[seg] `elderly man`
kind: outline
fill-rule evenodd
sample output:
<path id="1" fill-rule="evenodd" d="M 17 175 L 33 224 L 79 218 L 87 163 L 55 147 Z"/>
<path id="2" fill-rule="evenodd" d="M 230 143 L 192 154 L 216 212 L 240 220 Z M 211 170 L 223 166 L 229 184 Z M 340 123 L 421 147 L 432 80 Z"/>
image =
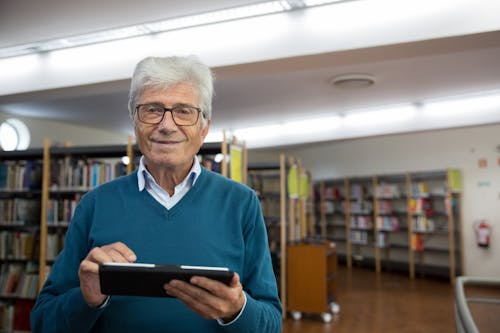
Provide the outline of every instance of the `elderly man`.
<path id="1" fill-rule="evenodd" d="M 281 308 L 267 244 L 267 236 L 258 198 L 251 189 L 201 167 L 196 156 L 210 128 L 213 77 L 209 68 L 193 57 L 168 57 L 164 58 L 146 58 L 137 65 L 132 79 L 129 104 L 129 111 L 134 121 L 137 144 L 142 154 L 138 171 L 100 186 L 83 196 L 76 210 L 66 237 L 64 248 L 55 263 L 31 314 L 32 330 L 38 332 L 281 332 Z M 173 280 L 164 284 L 165 297 L 113 296 L 101 294 L 98 269 L 100 263 L 109 262 L 130 263 L 137 262 L 227 267 L 236 273 L 228 285 L 202 276 L 196 276 L 187 281 Z"/>

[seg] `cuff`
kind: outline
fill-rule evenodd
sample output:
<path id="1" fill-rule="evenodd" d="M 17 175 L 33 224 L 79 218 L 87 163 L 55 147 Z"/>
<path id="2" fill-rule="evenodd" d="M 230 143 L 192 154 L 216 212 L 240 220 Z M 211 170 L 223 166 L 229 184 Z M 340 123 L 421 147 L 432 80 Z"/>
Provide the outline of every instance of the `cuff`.
<path id="1" fill-rule="evenodd" d="M 98 309 L 102 309 L 107 306 L 108 302 L 109 303 L 110 298 L 109 294 L 104 301 L 99 305 L 94 308 Z"/>
<path id="2" fill-rule="evenodd" d="M 247 297 L 245 292 L 243 292 L 243 294 L 245 298 L 244 303 L 240 311 L 236 317 L 236 318 L 229 322 L 225 322 L 220 318 L 217 319 L 217 322 L 222 326 L 226 326 L 230 325 L 236 321 L 238 320 L 238 319 L 242 314 L 243 313 L 247 303 Z"/>

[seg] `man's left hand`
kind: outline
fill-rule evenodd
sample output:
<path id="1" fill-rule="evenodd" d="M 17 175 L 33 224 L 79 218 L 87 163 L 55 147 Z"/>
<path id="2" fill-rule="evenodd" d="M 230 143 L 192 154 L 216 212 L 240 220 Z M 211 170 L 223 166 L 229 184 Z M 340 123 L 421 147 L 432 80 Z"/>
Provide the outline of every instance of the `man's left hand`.
<path id="1" fill-rule="evenodd" d="M 239 276 L 236 272 L 228 286 L 221 282 L 200 276 L 195 276 L 191 278 L 190 283 L 178 280 L 172 280 L 164 286 L 168 295 L 175 297 L 183 302 L 196 313 L 204 318 L 211 319 L 221 319 L 226 323 L 232 321 L 237 317 L 243 306 L 245 301 L 245 297 Z"/>

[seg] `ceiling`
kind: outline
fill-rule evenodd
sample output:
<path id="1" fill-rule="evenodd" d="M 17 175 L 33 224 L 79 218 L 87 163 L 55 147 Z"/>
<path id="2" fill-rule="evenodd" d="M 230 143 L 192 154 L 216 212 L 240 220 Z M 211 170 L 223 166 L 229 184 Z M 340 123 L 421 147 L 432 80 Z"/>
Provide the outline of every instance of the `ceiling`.
<path id="1" fill-rule="evenodd" d="M 354 46 L 317 52 L 297 52 L 293 55 L 269 57 L 252 61 L 221 62 L 213 66 L 216 77 L 213 123 L 212 129 L 233 129 L 270 124 L 286 120 L 301 119 L 333 113 L 338 114 L 348 113 L 354 110 L 405 103 L 417 103 L 430 99 L 500 89 L 500 30 L 482 31 L 444 36 L 433 36 L 400 42 L 358 47 Z M 180 1 L 149 0 L 139 2 L 131 1 L 70 1 L 54 0 L 22 1 L 0 1 L 0 47 L 9 46 L 105 29 L 251 3 L 256 1 L 231 0 L 212 2 L 198 0 Z M 22 116 L 37 117 L 124 133 L 132 133 L 132 124 L 127 115 L 127 100 L 129 80 L 125 77 L 117 79 L 16 92 L 0 92 L 0 112 Z M 330 85 L 331 77 L 345 73 L 369 73 L 375 77 L 375 86 L 359 89 L 342 89 Z M 240 57 L 238 49 L 224 50 L 236 58 Z M 21 19 L 19 13 L 29 13 Z M 164 7 L 165 11 L 153 10 Z"/>

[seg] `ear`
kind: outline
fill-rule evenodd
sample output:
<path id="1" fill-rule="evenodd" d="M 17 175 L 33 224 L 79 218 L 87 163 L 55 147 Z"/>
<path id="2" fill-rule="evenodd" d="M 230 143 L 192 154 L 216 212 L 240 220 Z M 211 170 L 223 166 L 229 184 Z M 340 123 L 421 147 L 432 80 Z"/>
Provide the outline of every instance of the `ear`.
<path id="1" fill-rule="evenodd" d="M 200 134 L 202 138 L 202 142 L 204 141 L 209 131 L 210 126 L 211 122 L 211 120 L 207 120 L 206 126 L 202 129 Z"/>

